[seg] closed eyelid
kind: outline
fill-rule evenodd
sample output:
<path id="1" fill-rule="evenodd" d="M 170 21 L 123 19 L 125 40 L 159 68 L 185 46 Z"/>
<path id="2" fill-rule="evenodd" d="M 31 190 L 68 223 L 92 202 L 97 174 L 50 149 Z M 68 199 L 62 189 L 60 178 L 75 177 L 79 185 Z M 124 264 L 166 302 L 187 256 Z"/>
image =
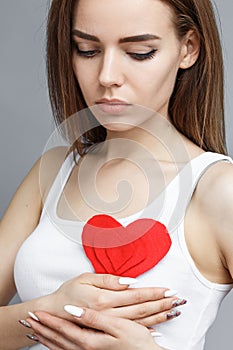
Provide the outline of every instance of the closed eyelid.
<path id="1" fill-rule="evenodd" d="M 72 37 L 72 40 L 71 40 L 73 44 L 80 45 L 88 45 L 93 47 L 95 46 L 99 46 L 99 43 L 90 41 L 83 39 L 75 37 Z"/>
<path id="2" fill-rule="evenodd" d="M 121 44 L 119 48 L 126 52 L 134 52 L 138 53 L 142 52 L 146 52 L 157 49 L 156 48 L 155 45 L 153 45 L 145 43 L 140 44 L 140 43 L 133 44 L 129 43 L 131 44 L 126 43 L 128 44 Z M 85 51 L 100 50 L 104 50 L 105 52 L 105 48 L 103 46 L 93 42 L 94 43 L 87 41 L 73 39 L 72 42 L 72 43 L 76 46 L 81 50 Z"/>
<path id="3" fill-rule="evenodd" d="M 129 43 L 126 47 L 126 45 L 122 46 L 123 49 L 127 51 L 141 51 L 152 50 L 156 48 L 155 45 L 148 44 L 144 43 L 140 44 L 133 45 L 131 43 L 129 46 Z"/>
<path id="4" fill-rule="evenodd" d="M 73 40 L 72 45 L 73 43 L 73 48 L 77 50 L 79 51 L 77 52 L 87 52 L 98 51 L 102 51 L 102 50 L 99 46 L 94 43 L 92 44 L 93 43 L 83 42 L 78 42 L 75 40 Z"/>

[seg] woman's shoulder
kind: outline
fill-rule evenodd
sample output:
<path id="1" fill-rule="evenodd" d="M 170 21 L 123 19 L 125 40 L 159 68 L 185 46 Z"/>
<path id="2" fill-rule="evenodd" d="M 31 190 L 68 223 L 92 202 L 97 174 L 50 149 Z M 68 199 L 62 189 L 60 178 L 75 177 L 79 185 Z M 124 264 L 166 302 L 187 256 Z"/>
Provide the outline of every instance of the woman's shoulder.
<path id="1" fill-rule="evenodd" d="M 196 191 L 196 197 L 200 203 L 204 205 L 209 204 L 209 200 L 215 198 L 215 199 L 219 198 L 223 196 L 229 196 L 233 190 L 233 162 L 219 159 L 218 161 L 214 162 L 206 170 L 200 179 Z"/>
<path id="2" fill-rule="evenodd" d="M 225 197 L 225 199 L 233 194 L 233 163 L 229 161 L 218 161 L 210 166 L 206 171 L 201 178 L 197 187 L 198 198 L 203 205 L 210 204 L 209 201 L 211 198 L 216 200 Z M 207 204 L 206 202 L 207 199 Z"/>
<path id="3" fill-rule="evenodd" d="M 205 215 L 208 220 L 215 226 L 217 231 L 222 229 L 223 219 L 225 223 L 228 222 L 233 226 L 233 163 L 225 161 L 219 161 L 208 168 L 201 178 L 197 186 L 195 193 L 195 201 L 198 206 L 200 212 Z"/>

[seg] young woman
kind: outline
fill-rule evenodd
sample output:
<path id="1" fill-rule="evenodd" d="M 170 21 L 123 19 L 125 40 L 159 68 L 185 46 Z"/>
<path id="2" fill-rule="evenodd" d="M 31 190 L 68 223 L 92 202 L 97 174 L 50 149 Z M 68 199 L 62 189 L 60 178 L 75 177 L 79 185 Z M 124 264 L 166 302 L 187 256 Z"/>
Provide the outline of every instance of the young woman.
<path id="1" fill-rule="evenodd" d="M 71 141 L 73 151 L 67 157 L 67 149 L 57 148 L 46 153 L 33 168 L 17 192 L 1 223 L 1 279 L 0 296 L 2 305 L 6 304 L 14 293 L 13 270 L 17 290 L 23 302 L 13 306 L 4 306 L 0 309 L 2 349 L 14 349 L 37 342 L 35 349 L 86 349 L 203 349 L 206 332 L 214 320 L 220 303 L 232 286 L 232 188 L 232 160 L 225 155 L 224 138 L 222 58 L 217 29 L 210 1 L 112 0 L 53 0 L 48 23 L 48 70 L 50 94 L 55 117 L 59 124 L 69 121 L 62 129 Z M 154 341 L 149 329 L 153 325 L 163 335 Z M 126 278 L 136 276 L 138 281 L 133 288 L 127 288 L 132 281 Z M 185 304 L 186 298 L 189 302 L 182 309 L 182 313 L 172 307 Z M 117 187 L 123 180 L 131 185 L 130 192 L 128 187 Z M 69 116 L 88 107 L 75 118 Z M 31 319 L 26 319 L 28 311 L 33 311 Z M 17 318 L 28 329 L 16 324 Z M 173 295 L 176 289 L 181 299 Z"/>

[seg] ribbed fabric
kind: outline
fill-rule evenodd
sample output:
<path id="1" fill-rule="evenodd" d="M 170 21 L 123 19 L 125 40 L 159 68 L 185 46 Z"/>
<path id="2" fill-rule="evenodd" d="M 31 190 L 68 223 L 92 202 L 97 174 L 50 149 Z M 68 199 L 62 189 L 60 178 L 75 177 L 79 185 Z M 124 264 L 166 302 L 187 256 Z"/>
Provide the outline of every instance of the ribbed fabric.
<path id="1" fill-rule="evenodd" d="M 198 271 L 187 248 L 184 233 L 184 220 L 185 212 L 197 184 L 201 177 L 210 166 L 220 161 L 233 162 L 231 158 L 216 153 L 206 152 L 189 162 L 171 182 L 155 201 L 142 211 L 123 219 L 119 220 L 124 226 L 139 218 L 153 218 L 166 225 L 172 240 L 172 245 L 168 253 L 155 267 L 138 277 L 138 283 L 133 287 L 154 286 L 160 286 L 177 290 L 180 297 L 188 299 L 188 303 L 182 307 L 182 315 L 176 319 L 156 326 L 156 330 L 162 333 L 162 337 L 155 339 L 158 343 L 168 349 L 177 350 L 202 350 L 204 346 L 205 334 L 215 319 L 220 303 L 233 286 L 213 283 L 208 280 Z M 81 235 L 84 222 L 60 219 L 56 213 L 57 203 L 74 166 L 72 155 L 66 159 L 51 188 L 45 203 L 39 224 L 33 233 L 28 237 L 19 250 L 16 258 L 14 271 L 17 290 L 21 300 L 25 301 L 51 293 L 67 280 L 86 272 L 93 272 L 92 265 L 86 257 L 81 244 Z M 38 350 L 46 349 L 42 345 L 38 344 L 32 348 Z"/>

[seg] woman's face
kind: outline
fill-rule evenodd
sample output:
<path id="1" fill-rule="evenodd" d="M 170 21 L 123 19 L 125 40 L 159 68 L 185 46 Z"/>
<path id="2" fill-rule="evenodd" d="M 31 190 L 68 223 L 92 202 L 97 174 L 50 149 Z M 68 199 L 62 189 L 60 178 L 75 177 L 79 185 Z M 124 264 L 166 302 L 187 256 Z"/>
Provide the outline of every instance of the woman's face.
<path id="1" fill-rule="evenodd" d="M 140 105 L 155 111 L 168 118 L 168 103 L 172 93 L 178 70 L 184 56 L 184 46 L 177 38 L 172 20 L 172 11 L 167 5 L 158 0 L 79 0 L 73 15 L 73 27 L 72 36 L 74 44 L 73 57 L 73 69 L 80 86 L 87 105 L 92 106 L 98 104 L 109 125 L 127 114 L 127 109 L 132 105 Z M 127 122 L 127 117 L 123 120 Z M 103 120 L 99 121 L 104 124 Z"/>

